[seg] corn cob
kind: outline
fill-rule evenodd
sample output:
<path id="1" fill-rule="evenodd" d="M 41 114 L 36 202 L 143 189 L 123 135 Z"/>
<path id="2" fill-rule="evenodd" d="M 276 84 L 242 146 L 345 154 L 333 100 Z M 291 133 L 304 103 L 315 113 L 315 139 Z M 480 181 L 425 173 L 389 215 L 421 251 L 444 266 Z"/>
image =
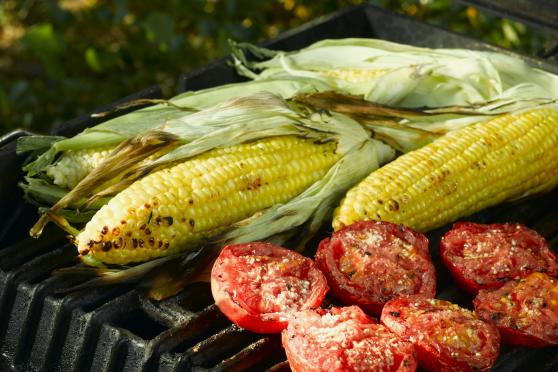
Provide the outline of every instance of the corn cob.
<path id="1" fill-rule="evenodd" d="M 115 196 L 109 203 L 102 207 L 76 238 L 79 252 L 107 263 L 122 264 L 143 261 L 182 251 L 197 245 L 205 238 L 213 235 L 224 227 L 249 216 L 258 211 L 289 200 L 306 189 L 323 176 L 339 157 L 336 151 L 337 142 L 317 143 L 312 140 L 291 136 L 282 136 L 230 147 L 214 149 L 180 164 L 158 171 L 143 178 Z"/>
<path id="2" fill-rule="evenodd" d="M 558 108 L 545 107 L 526 112 L 501 116 L 484 123 L 480 123 L 451 132 L 420 149 L 408 153 L 374 172 L 348 192 L 335 213 L 333 227 L 337 229 L 359 220 L 372 219 L 404 224 L 420 231 L 427 231 L 490 206 L 506 201 L 549 190 L 558 185 Z"/>
<path id="3" fill-rule="evenodd" d="M 116 146 L 103 146 L 96 148 L 85 149 L 79 150 L 68 150 L 55 164 L 51 165 L 46 168 L 46 174 L 52 179 L 54 184 L 64 188 L 72 188 L 105 159 Z"/>

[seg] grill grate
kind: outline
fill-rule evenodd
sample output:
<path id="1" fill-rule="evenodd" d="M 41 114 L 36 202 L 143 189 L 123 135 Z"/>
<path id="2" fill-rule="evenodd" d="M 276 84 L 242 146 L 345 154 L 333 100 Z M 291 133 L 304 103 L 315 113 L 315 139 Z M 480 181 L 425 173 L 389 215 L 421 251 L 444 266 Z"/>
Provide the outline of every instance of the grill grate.
<path id="1" fill-rule="evenodd" d="M 4 213 L 0 214 L 0 370 L 43 371 L 156 371 L 165 372 L 223 370 L 249 371 L 254 370 L 289 371 L 278 335 L 262 336 L 245 331 L 231 324 L 214 305 L 208 284 L 191 284 L 173 298 L 159 302 L 144 299 L 134 288 L 124 286 L 91 290 L 59 295 L 54 291 L 78 284 L 78 280 L 50 275 L 53 269 L 70 266 L 75 263 L 75 250 L 57 229 L 50 226 L 39 241 L 28 238 L 27 231 L 37 216 L 34 208 L 21 202 L 21 193 L 16 186 L 22 159 L 16 156 L 14 139 L 27 133 L 20 131 L 0 139 L 0 200 L 9 202 L 0 206 Z M 465 47 L 475 49 L 498 49 L 489 45 L 370 6 L 360 6 L 318 20 L 283 35 L 265 45 L 290 51 L 324 38 L 357 37 L 376 37 L 398 42 L 434 47 Z M 550 240 L 553 249 L 558 249 L 558 210 L 552 207 L 558 204 L 558 189 L 549 194 L 521 202 L 496 207 L 470 218 L 478 222 L 521 222 L 537 230 Z M 558 347 L 536 350 L 503 348 L 495 371 L 517 371 L 526 370 L 549 371 L 558 369 Z M 181 90 L 195 90 L 240 80 L 223 59 L 196 71 L 182 75 L 179 80 Z M 432 244 L 432 253 L 439 277 L 439 297 L 470 307 L 472 298 L 455 287 L 447 271 L 441 265 L 436 244 Z M 96 122 L 87 115 L 54 129 L 54 134 L 71 136 Z M 160 89 L 154 87 L 123 100 L 160 97 Z M 558 66 L 524 56 L 532 64 L 558 73 Z M 431 243 L 437 243 L 448 227 L 430 232 Z M 105 111 L 115 106 L 118 102 L 98 110 Z"/>

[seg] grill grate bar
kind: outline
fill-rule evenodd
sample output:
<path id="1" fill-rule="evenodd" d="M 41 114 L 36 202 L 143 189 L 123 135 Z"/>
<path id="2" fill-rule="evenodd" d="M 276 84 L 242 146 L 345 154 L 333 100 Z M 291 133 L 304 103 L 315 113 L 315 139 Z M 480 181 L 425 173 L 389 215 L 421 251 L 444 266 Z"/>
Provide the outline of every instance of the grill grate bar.
<path id="1" fill-rule="evenodd" d="M 229 321 L 219 310 L 215 305 L 212 305 L 194 316 L 176 330 L 180 333 L 180 337 L 183 341 L 178 344 L 171 352 L 176 353 L 181 353 L 186 351 L 197 343 L 206 339 L 230 325 Z"/>
<path id="2" fill-rule="evenodd" d="M 90 369 L 91 364 L 93 360 L 93 355 L 92 351 L 101 346 L 98 342 L 101 327 L 104 323 L 108 323 L 123 316 L 129 311 L 139 307 L 138 294 L 136 291 L 130 291 L 110 301 L 98 308 L 92 311 L 87 313 L 80 309 L 75 309 L 72 313 L 69 327 L 68 336 L 63 345 L 59 367 L 61 371 L 81 371 Z"/>
<path id="3" fill-rule="evenodd" d="M 214 370 L 241 371 L 259 371 L 264 370 L 284 361 L 286 358 L 283 348 L 282 348 L 279 335 L 263 337 L 262 338 L 246 347 L 236 354 L 224 360 L 215 366 Z"/>
<path id="4" fill-rule="evenodd" d="M 234 324 L 225 329 L 196 344 L 186 352 L 193 365 L 208 368 L 233 355 L 239 352 L 261 338 L 261 336 L 251 332 L 241 329 Z"/>

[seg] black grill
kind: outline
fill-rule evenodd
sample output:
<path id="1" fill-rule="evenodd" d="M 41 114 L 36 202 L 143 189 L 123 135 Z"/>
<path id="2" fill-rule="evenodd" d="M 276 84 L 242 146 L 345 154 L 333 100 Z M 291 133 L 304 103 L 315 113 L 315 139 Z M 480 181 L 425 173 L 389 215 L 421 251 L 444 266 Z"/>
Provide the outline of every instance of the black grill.
<path id="1" fill-rule="evenodd" d="M 0 370 L 43 371 L 124 371 L 288 370 L 279 336 L 261 336 L 243 330 L 231 324 L 215 307 L 207 284 L 191 284 L 174 298 L 159 302 L 147 300 L 131 287 L 122 286 L 57 295 L 55 291 L 78 284 L 76 280 L 51 275 L 52 270 L 76 264 L 75 250 L 57 228 L 49 226 L 40 240 L 29 239 L 27 231 L 37 217 L 35 208 L 23 203 L 21 192 L 17 187 L 22 159 L 15 155 L 15 138 L 29 133 L 18 131 L 2 138 L 0 144 L 0 311 Z M 361 6 L 314 21 L 263 45 L 291 51 L 323 38 L 360 37 L 373 37 L 423 46 L 483 49 L 498 49 L 492 46 L 370 6 Z M 478 222 L 521 222 L 543 234 L 556 251 L 558 243 L 558 189 L 544 196 L 493 208 L 469 219 Z M 536 350 L 503 347 L 495 371 L 558 371 L 558 347 Z M 180 77 L 180 91 L 200 89 L 241 80 L 223 59 L 198 70 Z M 448 273 L 440 264 L 437 245 L 432 243 L 432 255 L 438 270 L 439 296 L 470 308 L 472 298 L 456 288 Z M 55 128 L 54 134 L 73 135 L 96 122 L 87 115 Z M 160 98 L 160 89 L 155 87 L 123 99 Z M 558 65 L 523 56 L 532 64 L 558 74 Z M 430 233 L 431 242 L 436 243 L 447 228 L 442 228 Z M 117 102 L 96 111 L 104 111 L 115 106 Z"/>

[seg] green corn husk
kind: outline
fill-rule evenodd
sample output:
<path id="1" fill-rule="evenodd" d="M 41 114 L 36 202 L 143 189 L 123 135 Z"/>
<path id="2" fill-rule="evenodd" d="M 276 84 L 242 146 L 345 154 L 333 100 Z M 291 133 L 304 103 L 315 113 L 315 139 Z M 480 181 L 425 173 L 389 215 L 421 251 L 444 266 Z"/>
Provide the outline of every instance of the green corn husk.
<path id="1" fill-rule="evenodd" d="M 301 77 L 319 80 L 337 92 L 359 96 L 374 103 L 391 106 L 412 108 L 487 105 L 514 105 L 509 110 L 531 107 L 554 100 L 558 97 L 558 76 L 530 67 L 520 59 L 499 53 L 458 49 L 429 49 L 394 43 L 381 40 L 352 38 L 348 39 L 323 40 L 298 51 L 286 52 L 259 48 L 247 43 L 232 43 L 235 68 L 240 74 L 256 80 L 275 78 Z M 260 61 L 251 61 L 247 59 L 249 52 Z M 351 72 L 357 72 L 356 78 L 351 78 Z"/>

